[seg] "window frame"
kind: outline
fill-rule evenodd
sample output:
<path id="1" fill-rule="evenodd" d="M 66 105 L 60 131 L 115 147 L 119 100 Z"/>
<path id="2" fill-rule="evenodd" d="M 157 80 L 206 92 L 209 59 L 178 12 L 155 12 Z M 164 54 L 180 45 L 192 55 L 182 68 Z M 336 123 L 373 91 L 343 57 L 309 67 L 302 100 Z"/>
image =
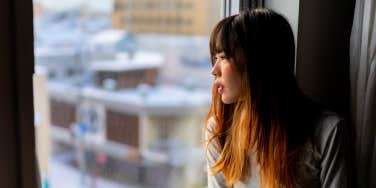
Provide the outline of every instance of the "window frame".
<path id="1" fill-rule="evenodd" d="M 41 186 L 36 156 L 36 152 L 34 122 L 34 112 L 33 85 L 32 80 L 34 72 L 34 57 L 33 16 L 33 1 L 9 0 L 0 1 L 3 16 L 0 17 L 0 23 L 8 27 L 2 27 L 2 36 L 0 39 L 5 41 L 0 44 L 3 54 L 0 58 L 2 64 L 0 68 L 0 85 L 4 88 L 3 97 L 4 105 L 0 105 L 1 118 L 4 124 L 0 128 L 1 133 L 9 135 L 3 137 L 5 145 L 1 143 L 0 147 L 3 151 L 7 151 L 7 155 L 0 157 L 2 163 L 6 164 L 5 167 L 0 169 L 1 176 L 0 177 L 1 186 L 7 187 L 36 188 Z M 222 0 L 221 7 L 221 17 L 232 15 L 238 13 L 239 9 L 240 0 Z"/>
<path id="2" fill-rule="evenodd" d="M 4 151 L 0 158 L 1 162 L 0 177 L 1 187 L 36 188 L 39 184 L 36 161 L 34 125 L 33 96 L 33 91 L 32 78 L 34 70 L 34 53 L 33 30 L 33 5 L 32 1 L 13 0 L 5 0 L 0 2 L 0 7 L 1 11 L 0 22 L 3 25 L 2 30 L 0 49 L 1 47 L 0 64 L 0 84 L 3 90 L 2 93 L 0 109 L 0 118 L 2 121 L 2 126 L 0 126 L 0 131 L 2 140 L 0 148 Z"/>

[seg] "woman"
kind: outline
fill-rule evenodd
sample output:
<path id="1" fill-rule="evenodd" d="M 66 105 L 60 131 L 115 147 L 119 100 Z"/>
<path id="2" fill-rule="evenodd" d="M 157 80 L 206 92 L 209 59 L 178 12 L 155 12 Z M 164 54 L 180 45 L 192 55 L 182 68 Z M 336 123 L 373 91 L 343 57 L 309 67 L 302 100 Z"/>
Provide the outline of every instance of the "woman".
<path id="1" fill-rule="evenodd" d="M 344 122 L 338 115 L 319 106 L 302 94 L 297 85 L 294 74 L 294 64 L 295 50 L 293 34 L 290 26 L 284 17 L 268 9 L 255 9 L 250 11 L 244 11 L 239 14 L 225 18 L 216 25 L 211 34 L 210 41 L 210 51 L 212 59 L 212 73 L 215 78 L 212 92 L 213 96 L 211 108 L 208 114 L 205 132 L 207 144 L 206 151 L 206 156 L 208 164 L 208 181 L 209 187 L 265 187 L 269 188 L 286 187 L 350 187 L 349 181 L 347 160 L 348 156 Z"/>

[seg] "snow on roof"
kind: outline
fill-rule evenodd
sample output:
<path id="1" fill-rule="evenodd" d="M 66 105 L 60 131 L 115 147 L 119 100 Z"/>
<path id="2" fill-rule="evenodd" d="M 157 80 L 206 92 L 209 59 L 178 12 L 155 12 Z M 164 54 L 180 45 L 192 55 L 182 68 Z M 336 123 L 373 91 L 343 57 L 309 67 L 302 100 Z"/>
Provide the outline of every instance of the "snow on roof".
<path id="1" fill-rule="evenodd" d="M 110 106 L 120 110 L 138 112 L 144 111 L 156 114 L 172 114 L 184 112 L 201 107 L 205 107 L 209 105 L 211 98 L 210 92 L 205 90 L 190 91 L 178 86 L 159 86 L 154 88 L 144 89 L 127 89 L 120 91 L 107 91 L 102 89 L 91 87 L 84 88 L 82 91 L 83 98 L 89 98 L 101 101 Z"/>
<path id="2" fill-rule="evenodd" d="M 197 112 L 198 110 L 202 108 L 206 111 L 211 99 L 211 95 L 209 90 L 195 90 L 191 91 L 179 86 L 168 86 L 146 87 L 142 87 L 131 89 L 126 89 L 118 91 L 108 91 L 103 89 L 90 86 L 73 86 L 72 84 L 60 82 L 56 82 L 48 81 L 48 91 L 51 98 L 77 103 L 80 100 L 91 100 L 101 103 L 108 108 L 137 114 L 141 112 L 145 112 L 155 114 L 162 114 L 162 115 L 186 113 L 193 110 Z"/>
<path id="3" fill-rule="evenodd" d="M 39 42 L 45 45 L 50 47 L 55 46 L 63 46 L 61 45 L 70 46 L 74 46 L 81 45 L 83 40 L 86 36 L 85 35 L 81 30 L 74 28 L 74 26 L 66 26 L 65 27 L 63 23 L 61 24 L 49 24 L 47 28 L 40 29 L 39 33 L 37 33 L 36 38 Z"/>
<path id="4" fill-rule="evenodd" d="M 54 98 L 55 99 L 59 99 L 70 102 L 75 103 L 77 102 L 80 96 L 80 90 L 77 86 L 73 86 L 73 85 L 68 83 L 55 81 L 48 81 L 47 84 L 48 92 L 49 96 Z"/>
<path id="5" fill-rule="evenodd" d="M 78 49 L 74 47 L 66 47 L 52 48 L 47 46 L 45 47 L 36 47 L 34 51 L 35 51 L 35 55 L 39 57 L 52 56 L 72 56 L 77 54 L 78 53 Z"/>
<path id="6" fill-rule="evenodd" d="M 105 60 L 107 61 L 101 61 L 95 62 L 90 65 L 89 70 L 96 71 L 106 71 L 119 72 L 131 70 L 135 70 L 151 68 L 157 68 L 161 66 L 163 61 L 163 57 L 160 53 L 144 52 L 140 51 L 135 53 L 132 59 L 129 58 L 128 55 L 123 53 L 118 55 L 115 60 L 111 61 Z"/>
<path id="7" fill-rule="evenodd" d="M 127 34 L 126 31 L 122 30 L 118 30 L 110 29 L 111 30 L 107 30 L 99 32 L 99 33 L 94 35 L 91 39 L 91 44 L 103 44 L 114 43 L 120 40 L 123 36 Z"/>
<path id="8" fill-rule="evenodd" d="M 143 42 L 148 41 L 152 41 L 156 42 L 163 43 L 169 42 L 169 44 L 179 46 L 177 45 L 197 44 L 207 45 L 209 38 L 208 36 L 191 36 L 181 35 L 163 34 L 147 33 L 145 34 L 139 34 L 139 40 Z"/>

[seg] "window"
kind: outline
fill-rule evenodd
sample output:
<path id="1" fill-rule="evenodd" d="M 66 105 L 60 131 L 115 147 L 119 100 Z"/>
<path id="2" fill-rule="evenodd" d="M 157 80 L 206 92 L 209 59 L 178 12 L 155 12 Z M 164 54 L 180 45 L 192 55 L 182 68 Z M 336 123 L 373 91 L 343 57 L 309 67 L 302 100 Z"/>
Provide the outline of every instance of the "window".
<path id="1" fill-rule="evenodd" d="M 180 0 L 175 1 L 159 0 L 151 2 L 147 0 L 108 0 L 104 1 L 74 0 L 63 0 L 58 2 L 50 0 L 34 0 L 35 54 L 35 65 L 39 67 L 36 76 L 41 78 L 36 85 L 45 85 L 45 89 L 37 92 L 45 94 L 43 98 L 45 102 L 46 110 L 42 112 L 40 104 L 35 104 L 38 118 L 47 120 L 36 128 L 38 140 L 37 151 L 41 166 L 42 181 L 52 187 L 101 187 L 105 188 L 120 187 L 206 187 L 205 161 L 201 135 L 201 131 L 211 98 L 211 81 L 208 42 L 211 29 L 221 16 L 222 1 Z"/>

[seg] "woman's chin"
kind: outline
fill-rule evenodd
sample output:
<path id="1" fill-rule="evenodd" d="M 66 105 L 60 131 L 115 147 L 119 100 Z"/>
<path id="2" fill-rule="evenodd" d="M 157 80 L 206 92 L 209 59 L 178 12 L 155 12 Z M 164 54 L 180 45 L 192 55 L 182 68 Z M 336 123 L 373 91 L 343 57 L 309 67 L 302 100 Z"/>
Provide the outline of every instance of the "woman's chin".
<path id="1" fill-rule="evenodd" d="M 221 97 L 222 103 L 227 104 L 231 104 L 236 102 L 236 100 L 229 98 L 223 95 Z"/>

